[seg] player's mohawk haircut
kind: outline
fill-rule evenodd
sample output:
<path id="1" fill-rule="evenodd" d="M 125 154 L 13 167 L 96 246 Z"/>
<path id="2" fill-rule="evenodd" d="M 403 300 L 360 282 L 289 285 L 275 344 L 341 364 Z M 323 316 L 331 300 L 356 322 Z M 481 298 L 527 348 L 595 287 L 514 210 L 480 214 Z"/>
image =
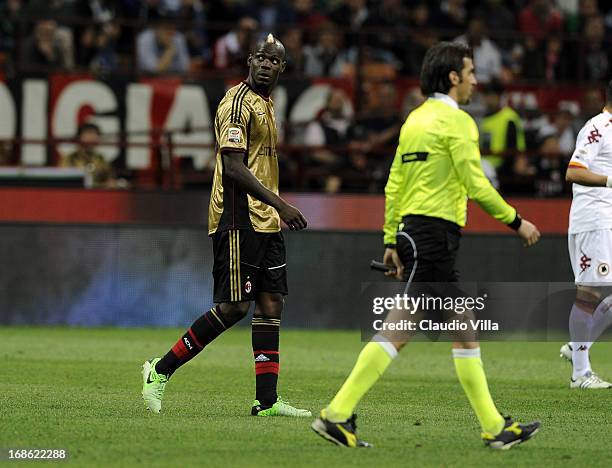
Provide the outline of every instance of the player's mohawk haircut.
<path id="1" fill-rule="evenodd" d="M 274 44 L 276 41 L 272 33 L 269 33 L 267 37 L 265 42 L 268 44 Z"/>

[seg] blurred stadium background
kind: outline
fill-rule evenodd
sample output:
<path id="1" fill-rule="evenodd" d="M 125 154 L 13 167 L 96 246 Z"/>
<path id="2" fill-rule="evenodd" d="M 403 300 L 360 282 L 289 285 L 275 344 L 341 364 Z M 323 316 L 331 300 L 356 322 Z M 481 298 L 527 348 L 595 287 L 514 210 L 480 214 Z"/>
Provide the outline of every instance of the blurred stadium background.
<path id="1" fill-rule="evenodd" d="M 0 271 L 2 324 L 150 325 L 185 325 L 211 302 L 211 247 L 206 235 L 207 206 L 214 162 L 212 127 L 215 109 L 225 90 L 246 76 L 246 52 L 261 35 L 274 32 L 287 46 L 288 68 L 273 96 L 281 138 L 279 153 L 283 192 L 310 218 L 310 231 L 288 235 L 290 290 L 285 324 L 304 327 L 354 327 L 350 298 L 361 281 L 379 278 L 367 271 L 368 260 L 381 256 L 382 193 L 401 123 L 423 99 L 418 87 L 419 66 L 426 48 L 440 40 L 466 41 L 474 47 L 480 90 L 467 109 L 480 124 L 483 166 L 496 187 L 546 234 L 540 245 L 527 255 L 505 229 L 472 205 L 459 264 L 465 280 L 571 281 L 565 242 L 570 187 L 564 181 L 564 172 L 578 129 L 602 108 L 602 86 L 612 75 L 612 8 L 608 2 L 592 0 L 462 0 L 428 1 L 202 0 L 1 0 L 0 33 L 0 261 L 8 267 Z"/>

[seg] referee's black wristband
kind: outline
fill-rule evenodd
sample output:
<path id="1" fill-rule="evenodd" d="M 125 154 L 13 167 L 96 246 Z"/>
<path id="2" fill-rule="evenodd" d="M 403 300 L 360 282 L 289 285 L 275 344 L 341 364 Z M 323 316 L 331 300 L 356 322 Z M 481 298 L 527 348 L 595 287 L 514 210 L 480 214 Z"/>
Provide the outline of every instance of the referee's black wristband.
<path id="1" fill-rule="evenodd" d="M 387 248 L 392 249 L 396 249 L 396 244 L 385 244 L 384 247 Z"/>
<path id="2" fill-rule="evenodd" d="M 515 231 L 517 231 L 520 227 L 522 223 L 522 219 L 520 215 L 517 212 L 515 218 L 509 225 L 508 223 L 508 227 L 509 227 Z"/>

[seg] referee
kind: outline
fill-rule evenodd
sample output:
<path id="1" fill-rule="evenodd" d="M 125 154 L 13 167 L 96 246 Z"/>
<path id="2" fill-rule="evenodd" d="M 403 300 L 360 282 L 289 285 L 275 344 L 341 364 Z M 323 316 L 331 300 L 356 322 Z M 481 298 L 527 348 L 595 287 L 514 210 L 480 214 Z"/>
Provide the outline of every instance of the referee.
<path id="1" fill-rule="evenodd" d="M 471 117 L 457 106 L 469 103 L 476 81 L 471 50 L 464 45 L 444 42 L 431 48 L 425 56 L 421 72 L 421 91 L 429 98 L 409 115 L 401 130 L 398 147 L 385 190 L 386 201 L 384 233 L 385 251 L 383 261 L 396 270 L 386 274 L 416 282 L 454 282 L 458 280 L 455 264 L 462 228 L 466 222 L 467 198 L 473 199 L 489 214 L 515 231 L 527 246 L 535 245 L 541 235 L 533 224 L 521 218 L 514 208 L 507 204 L 486 178 L 481 168 L 477 126 Z M 350 376 L 332 401 L 312 424 L 313 431 L 336 444 L 352 447 L 369 445 L 356 437 L 354 407 L 381 376 L 408 338 L 382 332 L 364 347 Z M 453 355 L 457 375 L 482 428 L 482 438 L 487 447 L 505 449 L 527 440 L 537 432 L 540 423 L 520 424 L 500 415 L 491 399 L 477 341 L 463 341 L 453 342 Z M 412 269 L 416 250 L 416 269 Z"/>

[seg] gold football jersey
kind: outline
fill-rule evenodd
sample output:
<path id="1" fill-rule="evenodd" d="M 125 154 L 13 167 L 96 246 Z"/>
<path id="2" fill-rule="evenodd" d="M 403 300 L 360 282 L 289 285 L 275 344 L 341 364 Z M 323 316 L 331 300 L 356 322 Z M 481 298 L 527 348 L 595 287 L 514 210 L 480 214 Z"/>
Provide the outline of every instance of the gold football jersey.
<path id="1" fill-rule="evenodd" d="M 216 154 L 216 163 L 208 216 L 209 228 L 209 235 L 218 231 L 244 229 L 260 232 L 278 232 L 280 228 L 280 217 L 274 208 L 250 196 L 231 179 L 224 174 L 223 152 L 229 150 L 244 153 L 244 163 L 257 179 L 272 192 L 278 194 L 279 173 L 276 149 L 277 133 L 272 100 L 256 93 L 245 81 L 228 90 L 218 107 L 215 118 Z"/>

